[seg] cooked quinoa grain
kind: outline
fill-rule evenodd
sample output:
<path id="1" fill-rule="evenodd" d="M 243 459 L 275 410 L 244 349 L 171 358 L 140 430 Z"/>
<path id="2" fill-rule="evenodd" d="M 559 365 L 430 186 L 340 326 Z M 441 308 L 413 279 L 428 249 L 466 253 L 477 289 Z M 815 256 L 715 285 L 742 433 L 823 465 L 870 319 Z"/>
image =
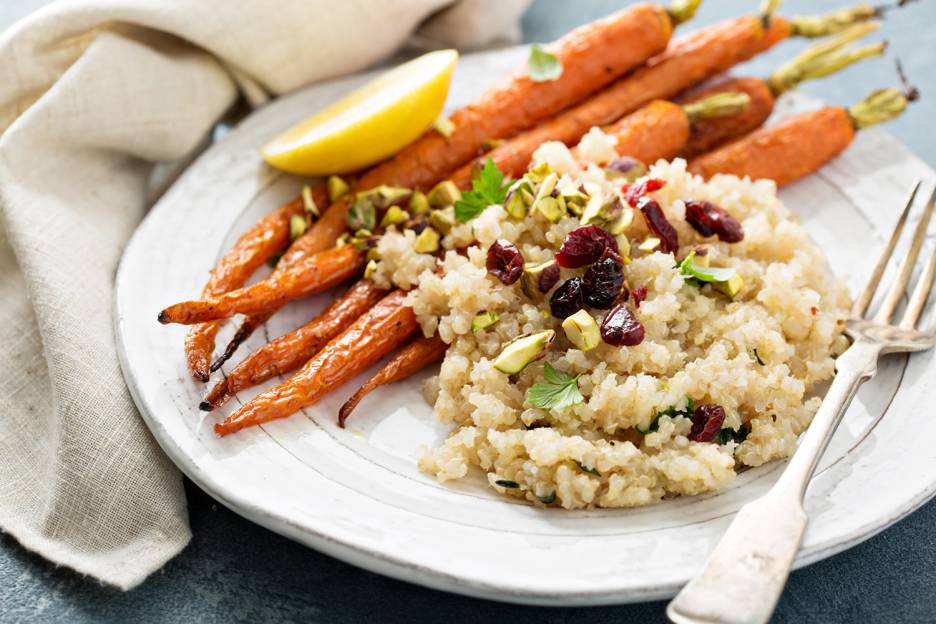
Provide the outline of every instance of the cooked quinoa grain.
<path id="1" fill-rule="evenodd" d="M 413 252 L 408 234 L 391 231 L 380 240 L 377 280 L 413 289 L 408 298 L 427 337 L 437 332 L 450 346 L 437 376 L 426 382 L 425 394 L 439 420 L 453 424 L 453 432 L 440 447 L 426 451 L 418 466 L 442 481 L 460 479 L 473 470 L 485 471 L 491 487 L 502 494 L 569 508 L 637 506 L 657 501 L 667 494 L 696 494 L 717 489 L 731 482 L 740 466 L 755 466 L 790 455 L 821 401 L 813 395 L 819 383 L 832 378 L 834 357 L 847 347 L 841 329 L 851 301 L 844 286 L 829 274 L 823 254 L 778 198 L 774 183 L 717 176 L 707 183 L 687 173 L 684 161 L 654 164 L 647 176 L 665 181 L 663 188 L 651 193 L 679 234 L 680 249 L 675 255 L 636 250 L 649 235 L 639 215 L 617 239 L 624 259 L 625 280 L 630 288 L 646 287 L 646 298 L 633 311 L 646 331 L 644 341 L 633 347 L 615 347 L 603 342 L 586 352 L 573 348 L 558 320 L 549 314 L 548 296 L 529 297 L 519 283 L 505 286 L 485 270 L 486 249 L 499 238 L 518 246 L 528 265 L 550 260 L 579 219 L 571 214 L 552 224 L 537 213 L 517 220 L 496 204 L 468 223 L 456 225 L 443 241 L 442 259 Z M 593 163 L 583 168 L 563 145 L 553 143 L 542 146 L 533 160 L 560 174 L 558 189 L 599 188 L 607 194 L 620 192 L 620 184 Z M 708 201 L 724 209 L 744 226 L 744 240 L 731 244 L 699 235 L 685 220 L 684 200 Z M 545 329 L 555 329 L 557 338 L 545 357 L 510 377 L 491 366 L 505 344 L 520 335 Z M 544 362 L 576 381 L 582 401 L 557 409 L 536 408 L 526 397 L 530 386 L 544 381 Z M 694 249 L 711 267 L 733 267 L 744 285 L 733 299 L 708 284 L 690 281 L 677 265 Z M 718 403 L 727 412 L 722 432 L 733 433 L 708 442 L 690 442 L 692 404 Z M 608 139 L 593 129 L 583 151 L 597 162 L 606 163 L 613 151 Z M 471 320 L 481 312 L 495 312 L 497 323 L 473 333 Z M 587 309 L 600 324 L 608 310 Z M 561 282 L 585 271 L 562 269 Z"/>

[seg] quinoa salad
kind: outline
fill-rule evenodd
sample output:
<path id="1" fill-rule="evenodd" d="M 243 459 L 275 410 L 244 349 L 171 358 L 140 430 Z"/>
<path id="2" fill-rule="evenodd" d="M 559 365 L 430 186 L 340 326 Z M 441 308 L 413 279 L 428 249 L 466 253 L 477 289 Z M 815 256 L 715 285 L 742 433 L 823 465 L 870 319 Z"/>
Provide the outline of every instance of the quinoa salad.
<path id="1" fill-rule="evenodd" d="M 834 375 L 834 358 L 848 346 L 842 332 L 851 300 L 843 283 L 831 276 L 822 253 L 777 196 L 775 182 L 716 175 L 707 182 L 687 172 L 685 160 L 660 161 L 649 168 L 615 153 L 614 138 L 594 128 L 573 151 L 560 143 L 543 143 L 523 178 L 506 181 L 490 162 L 476 172 L 473 191 L 460 193 L 443 182 L 425 198 L 432 207 L 422 225 L 390 224 L 371 252 L 366 275 L 381 287 L 409 290 L 407 298 L 426 337 L 436 334 L 448 345 L 439 373 L 425 382 L 424 393 L 437 419 L 453 426 L 450 436 L 438 447 L 424 450 L 419 468 L 444 483 L 482 470 L 492 488 L 502 494 L 567 509 L 640 506 L 674 495 L 692 495 L 725 487 L 742 468 L 789 456 L 821 403 L 816 389 Z"/>

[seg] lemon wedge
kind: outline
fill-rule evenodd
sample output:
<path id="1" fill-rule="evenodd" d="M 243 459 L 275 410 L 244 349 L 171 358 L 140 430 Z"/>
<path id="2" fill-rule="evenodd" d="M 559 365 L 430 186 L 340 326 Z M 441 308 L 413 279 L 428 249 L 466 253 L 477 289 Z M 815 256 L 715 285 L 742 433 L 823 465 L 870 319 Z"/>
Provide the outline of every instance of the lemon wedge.
<path id="1" fill-rule="evenodd" d="M 280 134 L 262 149 L 262 155 L 268 163 L 282 170 L 301 175 L 322 175 L 347 173 L 381 161 L 398 151 L 421 135 L 441 113 L 448 92 L 452 74 L 458 59 L 457 50 L 441 50 L 428 53 L 395 68 L 373 80 L 330 106 Z"/>

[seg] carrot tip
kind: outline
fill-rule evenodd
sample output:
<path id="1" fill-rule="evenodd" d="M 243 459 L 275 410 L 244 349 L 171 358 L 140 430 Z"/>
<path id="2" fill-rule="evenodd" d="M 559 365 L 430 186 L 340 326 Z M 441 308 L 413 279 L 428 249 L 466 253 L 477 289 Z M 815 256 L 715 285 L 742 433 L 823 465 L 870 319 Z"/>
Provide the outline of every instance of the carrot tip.
<path id="1" fill-rule="evenodd" d="M 210 380 L 210 374 L 206 371 L 201 370 L 193 371 L 193 377 L 198 381 L 206 383 Z"/>
<path id="2" fill-rule="evenodd" d="M 167 310 L 162 310 L 158 315 L 158 322 L 162 324 L 169 324 L 170 320 Z"/>
<path id="3" fill-rule="evenodd" d="M 208 401 L 203 401 L 199 403 L 199 409 L 206 412 L 211 411 L 214 409 L 214 405 Z"/>

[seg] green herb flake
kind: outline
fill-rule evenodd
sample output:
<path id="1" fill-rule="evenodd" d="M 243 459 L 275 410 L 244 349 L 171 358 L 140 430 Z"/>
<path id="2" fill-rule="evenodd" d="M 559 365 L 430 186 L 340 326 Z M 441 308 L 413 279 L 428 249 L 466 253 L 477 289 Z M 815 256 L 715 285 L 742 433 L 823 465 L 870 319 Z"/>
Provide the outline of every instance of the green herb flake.
<path id="1" fill-rule="evenodd" d="M 575 461 L 576 465 L 584 472 L 600 477 L 601 473 L 593 467 L 588 467 L 584 466 L 581 462 Z"/>
<path id="2" fill-rule="evenodd" d="M 554 503 L 556 499 L 556 494 L 557 493 L 553 492 L 548 495 L 544 496 L 534 495 L 534 497 L 542 503 L 548 505 Z"/>
<path id="3" fill-rule="evenodd" d="M 373 203 L 367 197 L 358 197 L 350 207 L 347 214 L 347 223 L 350 230 L 355 231 L 362 229 L 374 230 L 376 226 L 376 209 Z"/>
<path id="4" fill-rule="evenodd" d="M 539 408 L 560 410 L 585 401 L 578 387 L 578 376 L 572 377 L 556 370 L 547 362 L 544 367 L 544 382 L 537 383 L 530 387 L 527 393 L 527 401 L 532 405 Z"/>
<path id="5" fill-rule="evenodd" d="M 703 267 L 695 264 L 694 260 L 696 254 L 693 250 L 687 256 L 679 265 L 680 272 L 684 275 L 689 276 L 701 282 L 714 283 L 719 283 L 726 282 L 736 275 L 737 271 L 734 267 L 721 268 Z"/>
<path id="6" fill-rule="evenodd" d="M 454 207 L 455 217 L 458 222 L 463 223 L 467 222 L 481 214 L 490 204 L 503 204 L 506 198 L 508 186 L 505 182 L 505 177 L 491 158 L 487 158 L 483 166 L 472 181 L 472 191 L 461 192 L 461 198 L 455 202 Z"/>
<path id="7" fill-rule="evenodd" d="M 500 479 L 495 481 L 495 485 L 497 485 L 509 489 L 520 489 L 520 485 L 516 482 L 511 480 Z"/>
<path id="8" fill-rule="evenodd" d="M 643 435 L 647 435 L 658 430 L 659 420 L 663 415 L 672 418 L 679 416 L 691 419 L 695 410 L 694 401 L 687 396 L 685 408 L 677 408 L 674 404 L 663 410 L 658 412 L 651 423 L 646 430 L 640 429 L 640 427 L 635 425 L 634 429 Z"/>
<path id="9" fill-rule="evenodd" d="M 433 123 L 433 128 L 446 139 L 450 138 L 456 127 L 454 123 L 447 117 L 441 114 Z"/>
<path id="10" fill-rule="evenodd" d="M 730 442 L 735 442 L 739 444 L 745 440 L 749 432 L 743 426 L 737 430 L 726 428 L 721 429 L 719 433 L 718 442 L 721 446 Z"/>
<path id="11" fill-rule="evenodd" d="M 548 82 L 557 80 L 563 74 L 563 67 L 561 62 L 555 55 L 544 50 L 538 45 L 534 44 L 531 48 L 528 63 L 528 75 L 533 82 Z"/>

